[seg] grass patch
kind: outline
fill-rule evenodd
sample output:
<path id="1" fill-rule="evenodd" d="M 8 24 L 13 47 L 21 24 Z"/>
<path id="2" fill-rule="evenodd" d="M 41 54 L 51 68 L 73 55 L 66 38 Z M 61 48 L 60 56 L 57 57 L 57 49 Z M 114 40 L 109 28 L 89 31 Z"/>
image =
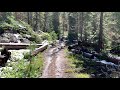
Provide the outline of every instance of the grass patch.
<path id="1" fill-rule="evenodd" d="M 10 62 L 11 64 L 8 65 L 10 66 L 6 66 L 5 69 L 4 68 L 0 74 L 0 77 L 3 78 L 37 78 L 41 76 L 43 67 L 43 54 L 41 53 L 40 52 L 37 56 L 32 58 L 32 60 L 31 65 L 29 61 L 25 61 L 24 59 L 20 60 L 18 60 L 18 61 L 13 63 L 14 62 Z M 8 67 L 11 67 L 12 69 L 11 71 Z"/>
<path id="2" fill-rule="evenodd" d="M 37 78 L 41 76 L 42 75 L 43 63 L 43 54 L 41 53 L 39 54 L 35 57 L 33 57 L 31 62 L 27 67 L 26 71 L 27 73 L 27 77 L 33 78 Z"/>
<path id="3" fill-rule="evenodd" d="M 75 77 L 78 78 L 90 78 L 90 75 L 86 73 L 82 73 L 80 74 L 75 74 Z"/>
<path id="4" fill-rule="evenodd" d="M 71 69 L 67 69 L 66 71 L 65 69 L 65 73 L 74 73 L 75 70 Z"/>
<path id="5" fill-rule="evenodd" d="M 85 60 L 84 61 L 81 55 L 73 55 L 73 54 L 68 54 L 68 50 L 66 48 L 65 51 L 68 54 L 67 57 L 69 62 L 68 65 L 71 68 L 66 71 L 73 74 L 75 78 L 90 78 L 90 75 L 88 73 L 86 73 L 87 71 L 84 71 L 85 68 L 84 68 L 84 65 L 85 65 Z M 83 71 L 84 71 L 84 72 Z"/>

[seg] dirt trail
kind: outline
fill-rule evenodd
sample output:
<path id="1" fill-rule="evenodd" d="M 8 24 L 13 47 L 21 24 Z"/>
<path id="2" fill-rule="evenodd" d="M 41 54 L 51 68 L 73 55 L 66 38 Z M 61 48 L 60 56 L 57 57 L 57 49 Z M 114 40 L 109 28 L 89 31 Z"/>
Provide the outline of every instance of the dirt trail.
<path id="1" fill-rule="evenodd" d="M 65 72 L 66 68 L 66 64 L 67 60 L 65 57 L 66 55 L 64 51 L 64 49 L 60 49 L 62 50 L 58 49 L 58 47 L 54 47 L 56 48 L 51 48 L 46 51 L 44 57 L 45 57 L 44 68 L 43 73 L 41 78 L 66 78 Z"/>

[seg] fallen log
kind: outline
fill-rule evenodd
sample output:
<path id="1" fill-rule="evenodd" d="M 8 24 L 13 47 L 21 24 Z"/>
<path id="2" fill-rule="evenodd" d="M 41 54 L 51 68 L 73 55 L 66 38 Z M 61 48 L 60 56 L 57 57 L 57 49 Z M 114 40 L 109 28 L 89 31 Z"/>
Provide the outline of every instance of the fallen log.
<path id="1" fill-rule="evenodd" d="M 107 59 L 103 57 L 103 55 L 94 51 L 91 53 L 98 59 Z"/>
<path id="2" fill-rule="evenodd" d="M 82 54 L 82 51 L 79 49 L 71 49 L 71 52 L 75 54 Z"/>
<path id="3" fill-rule="evenodd" d="M 0 47 L 4 46 L 6 49 L 11 50 L 9 49 L 13 50 L 16 49 L 14 50 L 19 49 L 25 49 L 29 46 L 32 45 L 36 45 L 38 47 L 42 46 L 42 44 L 33 44 L 21 43 L 0 43 Z"/>
<path id="4" fill-rule="evenodd" d="M 77 44 L 71 44 L 73 45 L 69 45 L 68 48 L 69 52 L 71 49 L 74 49 L 79 45 Z"/>
<path id="5" fill-rule="evenodd" d="M 82 46 L 81 49 L 82 52 L 91 53 L 86 47 Z"/>
<path id="6" fill-rule="evenodd" d="M 100 60 L 102 61 L 97 61 L 95 62 L 100 62 L 102 64 L 114 66 L 118 66 L 117 65 L 111 62 L 107 62 L 106 60 Z"/>
<path id="7" fill-rule="evenodd" d="M 94 59 L 94 55 L 89 53 L 83 52 L 83 57 L 89 58 L 90 59 Z"/>
<path id="8" fill-rule="evenodd" d="M 114 56 L 110 54 L 107 56 L 108 61 L 112 62 L 116 64 L 120 64 L 120 57 Z"/>
<path id="9" fill-rule="evenodd" d="M 48 43 L 44 44 L 42 44 L 44 45 L 40 47 L 35 50 L 31 53 L 31 56 L 35 56 L 40 52 L 45 51 L 43 50 L 47 49 L 48 45 Z"/>

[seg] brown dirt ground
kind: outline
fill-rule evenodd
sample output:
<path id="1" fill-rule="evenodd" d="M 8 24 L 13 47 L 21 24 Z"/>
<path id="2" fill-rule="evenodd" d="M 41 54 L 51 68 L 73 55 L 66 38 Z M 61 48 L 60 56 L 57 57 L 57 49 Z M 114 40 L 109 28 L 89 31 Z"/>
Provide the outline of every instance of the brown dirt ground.
<path id="1" fill-rule="evenodd" d="M 45 60 L 44 63 L 44 67 L 43 72 L 41 78 L 71 78 L 71 77 L 70 73 L 65 73 L 66 70 L 69 69 L 68 63 L 68 59 L 66 58 L 66 54 L 64 50 L 65 49 L 58 50 L 56 46 L 55 48 L 51 48 L 47 50 L 46 51 L 44 55 Z"/>

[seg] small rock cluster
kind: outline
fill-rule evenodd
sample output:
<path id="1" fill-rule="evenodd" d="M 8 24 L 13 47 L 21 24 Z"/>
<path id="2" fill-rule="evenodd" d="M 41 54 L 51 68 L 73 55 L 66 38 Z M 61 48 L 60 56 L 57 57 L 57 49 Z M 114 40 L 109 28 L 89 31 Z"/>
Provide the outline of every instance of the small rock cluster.
<path id="1" fill-rule="evenodd" d="M 28 39 L 31 36 L 28 37 L 27 33 L 26 35 L 24 35 L 25 37 L 24 37 L 18 33 L 17 34 L 13 34 L 13 33 L 4 33 L 0 35 L 0 43 L 30 43 L 30 41 Z M 28 37 L 28 38 L 27 37 Z"/>

